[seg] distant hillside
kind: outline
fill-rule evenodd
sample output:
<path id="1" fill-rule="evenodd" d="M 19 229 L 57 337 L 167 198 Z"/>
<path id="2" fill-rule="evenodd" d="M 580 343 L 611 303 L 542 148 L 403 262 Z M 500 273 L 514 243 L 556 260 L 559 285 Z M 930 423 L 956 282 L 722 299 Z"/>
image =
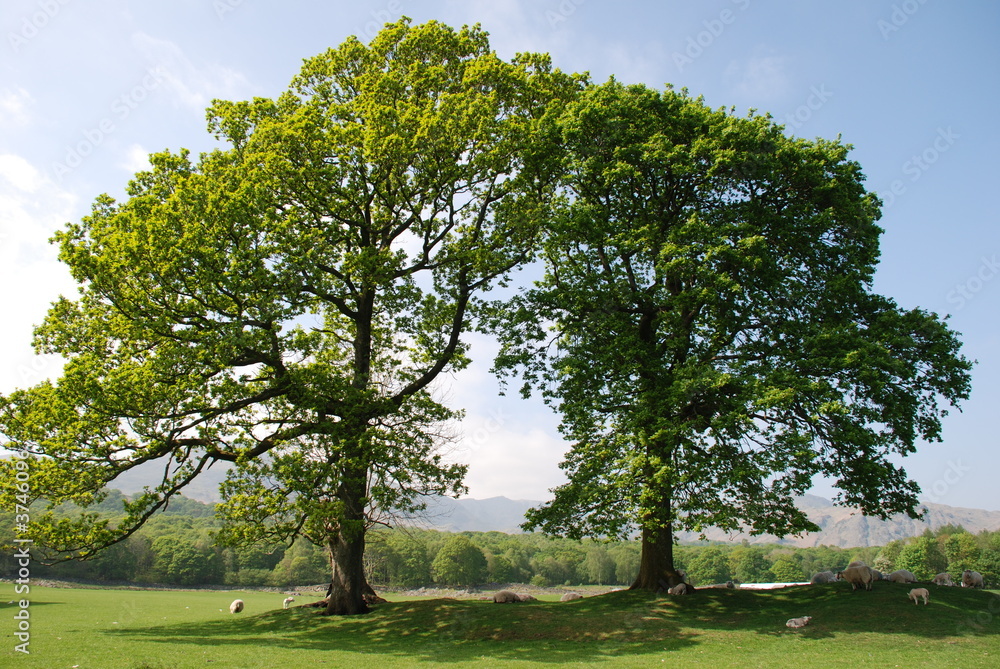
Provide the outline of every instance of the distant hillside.
<path id="1" fill-rule="evenodd" d="M 798 499 L 799 505 L 815 523 L 822 528 L 821 532 L 782 539 L 772 536 L 727 535 L 719 529 L 705 534 L 709 540 L 737 542 L 745 538 L 751 543 L 779 543 L 801 547 L 825 545 L 842 547 L 881 546 L 893 540 L 921 535 L 927 528 L 934 529 L 947 525 L 960 525 L 970 532 L 977 533 L 983 530 L 1000 531 L 1000 512 L 953 507 L 937 504 L 926 504 L 928 511 L 924 520 L 914 520 L 902 515 L 883 521 L 861 515 L 857 509 L 835 506 L 828 500 L 812 495 L 807 495 Z M 542 503 L 536 501 L 510 500 L 502 496 L 485 500 L 443 498 L 432 506 L 420 526 L 449 531 L 490 531 L 517 532 L 526 510 Z M 698 541 L 698 533 L 685 533 L 680 536 L 681 541 L 688 542 Z"/>
<path id="2" fill-rule="evenodd" d="M 924 520 L 917 521 L 901 515 L 885 521 L 863 516 L 855 509 L 835 506 L 828 500 L 810 494 L 798 499 L 798 504 L 817 525 L 822 528 L 821 532 L 781 539 L 771 536 L 728 535 L 719 530 L 709 530 L 705 536 L 711 541 L 740 541 L 745 538 L 752 543 L 778 543 L 802 547 L 825 545 L 844 547 L 881 546 L 893 540 L 921 535 L 926 529 L 935 529 L 948 524 L 961 526 L 972 533 L 1000 530 L 1000 512 L 956 507 L 929 503 L 924 505 L 928 511 Z M 420 527 L 454 532 L 469 531 L 497 531 L 509 533 L 519 532 L 526 510 L 543 502 L 495 497 L 487 499 L 454 499 L 441 497 L 432 499 L 425 512 L 410 522 Z M 186 497 L 208 503 L 219 502 L 218 485 L 225 476 L 224 467 L 216 467 L 198 477 L 195 484 L 182 491 Z M 150 473 L 128 472 L 111 485 L 129 496 L 140 491 L 144 485 L 154 485 Z M 681 541 L 689 542 L 698 541 L 698 533 L 685 533 L 680 536 Z"/>

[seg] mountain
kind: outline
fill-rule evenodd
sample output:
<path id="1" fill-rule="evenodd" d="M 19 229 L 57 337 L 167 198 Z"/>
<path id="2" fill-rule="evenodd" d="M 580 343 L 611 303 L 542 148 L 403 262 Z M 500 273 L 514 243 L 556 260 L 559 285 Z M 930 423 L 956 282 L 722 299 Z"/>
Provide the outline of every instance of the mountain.
<path id="1" fill-rule="evenodd" d="M 797 504 L 822 531 L 797 537 L 778 538 L 773 536 L 728 535 L 720 530 L 710 529 L 705 534 L 708 540 L 729 542 L 774 543 L 802 547 L 825 545 L 844 547 L 881 546 L 891 541 L 919 535 L 928 529 L 934 530 L 945 525 L 960 525 L 972 533 L 1000 530 L 1000 511 L 972 509 L 929 503 L 922 505 L 928 510 L 923 520 L 913 520 L 901 514 L 885 521 L 861 515 L 857 509 L 835 506 L 829 500 L 813 495 L 797 497 Z M 407 522 L 419 527 L 453 532 L 482 531 L 519 532 L 526 510 L 543 502 L 495 497 L 487 499 L 456 499 L 440 497 L 429 500 L 427 510 Z M 186 497 L 208 503 L 219 502 L 218 483 L 224 478 L 225 468 L 217 467 L 201 474 L 195 482 L 182 492 Z M 150 472 L 129 472 L 115 480 L 111 485 L 128 495 L 139 492 L 144 485 L 156 485 Z M 698 533 L 681 533 L 679 539 L 683 542 L 699 541 Z"/>
<path id="2" fill-rule="evenodd" d="M 708 530 L 706 538 L 713 541 L 763 543 L 805 547 L 824 545 L 843 547 L 882 546 L 893 540 L 918 536 L 928 529 L 934 530 L 947 525 L 961 526 L 972 533 L 1000 530 L 1000 512 L 956 507 L 930 503 L 922 505 L 927 509 L 924 520 L 913 520 L 901 514 L 885 521 L 861 515 L 858 509 L 836 506 L 829 500 L 812 495 L 806 495 L 797 499 L 797 505 L 821 528 L 820 532 L 782 539 L 772 536 L 728 535 L 720 530 Z M 536 501 L 510 500 L 501 496 L 485 500 L 440 498 L 429 505 L 428 512 L 414 524 L 424 527 L 448 531 L 485 531 L 518 532 L 526 510 L 542 503 Z M 678 538 L 683 542 L 698 542 L 698 533 L 682 533 Z"/>

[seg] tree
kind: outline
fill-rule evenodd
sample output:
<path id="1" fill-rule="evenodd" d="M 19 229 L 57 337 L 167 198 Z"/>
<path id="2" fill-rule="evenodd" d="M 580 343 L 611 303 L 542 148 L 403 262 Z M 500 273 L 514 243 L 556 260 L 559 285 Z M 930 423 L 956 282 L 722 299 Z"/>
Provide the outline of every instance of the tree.
<path id="1" fill-rule="evenodd" d="M 974 535 L 967 532 L 959 532 L 949 537 L 945 545 L 945 553 L 947 560 L 947 568 L 951 573 L 960 575 L 964 570 L 975 569 L 981 555 L 981 549 Z"/>
<path id="2" fill-rule="evenodd" d="M 692 583 L 698 585 L 705 585 L 725 582 L 731 579 L 731 566 L 725 551 L 716 546 L 709 546 L 698 550 L 688 563 L 687 574 Z"/>
<path id="3" fill-rule="evenodd" d="M 422 539 L 399 532 L 394 532 L 389 536 L 388 544 L 393 548 L 394 560 L 391 566 L 392 570 L 392 582 L 401 586 L 410 587 L 425 585 L 431 581 L 430 570 L 430 560 L 427 554 L 427 548 L 425 543 Z"/>
<path id="4" fill-rule="evenodd" d="M 503 374 L 521 374 L 525 396 L 537 388 L 561 415 L 561 430 L 571 447 L 562 465 L 568 479 L 549 502 L 529 512 L 526 527 L 564 536 L 627 536 L 638 528 L 644 549 L 635 588 L 660 589 L 679 581 L 673 562 L 674 531 L 709 528 L 782 536 L 819 529 L 793 503 L 817 475 L 829 476 L 841 491 L 835 501 L 883 518 L 902 511 L 914 516 L 919 488 L 892 459 L 913 452 L 919 439 L 939 440 L 943 407 L 968 397 L 970 363 L 960 355 L 958 337 L 932 312 L 904 309 L 870 290 L 878 256 L 879 200 L 864 190 L 862 171 L 839 141 L 793 139 L 766 116 L 739 117 L 668 89 L 661 93 L 612 81 L 589 89 L 555 122 L 566 176 L 564 202 L 546 232 L 543 279 L 514 299 L 498 321 L 504 343 L 494 366 Z"/>
<path id="5" fill-rule="evenodd" d="M 486 558 L 481 549 L 473 543 L 469 537 L 459 534 L 448 539 L 439 551 L 431 565 L 431 572 L 435 582 L 446 585 L 459 586 L 469 586 L 484 582 L 487 572 L 487 563 Z"/>
<path id="6" fill-rule="evenodd" d="M 904 547 L 904 542 L 901 540 L 892 540 L 881 549 L 873 564 L 875 568 L 885 573 L 890 573 L 898 569 L 898 559 Z"/>
<path id="7" fill-rule="evenodd" d="M 609 553 L 606 546 L 601 544 L 594 544 L 587 547 L 586 554 L 582 567 L 588 582 L 596 584 L 610 584 L 615 582 L 616 563 Z"/>
<path id="8" fill-rule="evenodd" d="M 772 564 L 769 569 L 776 582 L 783 583 L 791 583 L 800 582 L 807 579 L 800 566 L 792 556 L 788 555 L 780 555 Z"/>
<path id="9" fill-rule="evenodd" d="M 225 147 L 192 161 L 186 151 L 151 155 L 152 170 L 135 175 L 123 203 L 102 195 L 88 217 L 57 234 L 61 257 L 79 283 L 80 298 L 59 300 L 35 333 L 37 350 L 66 358 L 63 377 L 0 399 L 0 430 L 11 448 L 32 456 L 32 490 L 53 502 L 98 503 L 104 485 L 131 467 L 155 461 L 164 475 L 161 483 L 126 506 L 120 523 L 88 514 L 71 526 L 39 516 L 31 538 L 67 556 L 84 557 L 127 536 L 210 465 L 222 461 L 235 464 L 222 488 L 223 538 L 232 543 L 276 543 L 302 536 L 328 550 L 332 575 L 327 614 L 367 611 L 363 561 L 365 533 L 381 512 L 419 510 L 423 494 L 460 494 L 465 466 L 445 463 L 438 449 L 456 412 L 432 398 L 434 380 L 469 363 L 462 335 L 477 317 L 479 296 L 530 256 L 549 192 L 545 144 L 533 134 L 551 99 L 573 96 L 577 79 L 552 71 L 546 56 L 526 54 L 506 63 L 496 56 L 479 26 L 454 30 L 435 22 L 414 27 L 405 19 L 385 27 L 367 46 L 355 38 L 306 62 L 288 91 L 275 100 L 216 101 L 209 111 L 210 129 Z"/>
<path id="10" fill-rule="evenodd" d="M 946 570 L 948 563 L 946 558 L 933 538 L 924 536 L 914 538 L 902 548 L 895 562 L 897 569 L 904 569 L 913 573 L 919 581 L 929 581 L 937 574 Z"/>
<path id="11" fill-rule="evenodd" d="M 731 573 L 734 580 L 744 583 L 764 582 L 770 579 L 771 575 L 764 550 L 758 547 L 745 544 L 736 547 L 730 552 L 728 557 Z"/>

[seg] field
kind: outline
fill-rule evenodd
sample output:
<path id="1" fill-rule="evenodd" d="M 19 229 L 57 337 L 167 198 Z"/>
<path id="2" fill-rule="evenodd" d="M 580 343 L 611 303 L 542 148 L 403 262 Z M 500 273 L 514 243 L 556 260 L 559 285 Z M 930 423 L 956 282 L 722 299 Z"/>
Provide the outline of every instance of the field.
<path id="1" fill-rule="evenodd" d="M 381 605 L 364 617 L 326 618 L 312 608 L 281 609 L 282 594 L 250 591 L 162 591 L 32 587 L 30 594 L 30 655 L 16 652 L 14 586 L 6 582 L 0 585 L 1 666 L 46 669 L 127 669 L 337 667 L 517 667 L 594 666 L 607 668 L 660 666 L 751 667 L 797 666 L 834 667 L 1000 667 L 1000 594 L 931 586 L 931 604 L 915 606 L 905 596 L 911 586 L 878 582 L 873 592 L 852 592 L 846 583 L 788 588 L 774 591 L 701 590 L 688 597 L 659 597 L 643 593 L 617 592 L 566 603 L 547 601 L 501 605 L 476 600 L 408 599 Z M 814 616 L 812 624 L 798 631 L 785 628 L 786 619 L 805 615 Z M 228 605 L 237 596 L 247 603 L 240 615 L 229 614 Z M 305 595 L 296 604 L 313 600 Z"/>

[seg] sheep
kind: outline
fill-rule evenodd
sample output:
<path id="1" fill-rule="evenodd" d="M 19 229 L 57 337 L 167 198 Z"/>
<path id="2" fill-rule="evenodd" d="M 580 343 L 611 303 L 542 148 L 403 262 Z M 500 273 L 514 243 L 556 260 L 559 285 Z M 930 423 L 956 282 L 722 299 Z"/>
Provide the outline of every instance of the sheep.
<path id="1" fill-rule="evenodd" d="M 283 600 L 283 607 L 284 609 L 288 609 L 290 605 L 294 600 L 295 599 L 293 596 L 289 596 Z"/>
<path id="2" fill-rule="evenodd" d="M 244 608 L 244 602 L 240 599 L 235 599 L 231 604 L 229 608 L 232 614 L 240 613 Z"/>
<path id="3" fill-rule="evenodd" d="M 980 589 L 984 588 L 984 583 L 983 576 L 978 572 L 970 570 L 964 570 L 962 576 L 962 587 L 980 588 Z"/>
<path id="4" fill-rule="evenodd" d="M 873 575 L 873 579 L 874 581 L 878 581 L 885 580 L 885 575 L 880 571 L 876 569 L 872 569 Z"/>
<path id="5" fill-rule="evenodd" d="M 537 598 L 529 594 L 519 593 L 517 596 L 519 602 L 524 602 L 537 601 Z"/>
<path id="6" fill-rule="evenodd" d="M 812 616 L 806 616 L 802 617 L 789 619 L 786 623 L 786 627 L 793 628 L 800 628 L 806 626 L 812 620 Z"/>
<path id="7" fill-rule="evenodd" d="M 929 591 L 925 588 L 914 588 L 909 591 L 908 597 L 913 600 L 915 605 L 919 605 L 918 599 L 922 597 L 925 605 L 927 605 L 929 597 Z"/>
<path id="8" fill-rule="evenodd" d="M 836 575 L 831 571 L 821 571 L 823 572 L 818 572 L 812 576 L 811 584 L 819 584 L 832 583 L 837 580 Z"/>
<path id="9" fill-rule="evenodd" d="M 888 575 L 888 580 L 895 583 L 916 583 L 917 579 L 912 572 L 905 570 L 897 570 Z"/>
<path id="10" fill-rule="evenodd" d="M 874 579 L 873 570 L 866 566 L 848 567 L 843 571 L 837 573 L 837 579 L 849 582 L 852 586 L 852 593 L 859 585 L 863 585 L 867 591 L 872 590 L 872 583 Z"/>
<path id="11" fill-rule="evenodd" d="M 685 595 L 690 594 L 695 590 L 692 586 L 687 583 L 682 582 L 668 589 L 668 594 L 675 595 Z"/>
<path id="12" fill-rule="evenodd" d="M 564 602 L 573 601 L 575 600 L 582 599 L 582 595 L 578 593 L 574 592 L 568 592 L 563 594 L 559 601 Z"/>
<path id="13" fill-rule="evenodd" d="M 949 573 L 945 572 L 936 575 L 932 580 L 933 583 L 940 586 L 953 586 L 955 585 L 951 578 Z"/>
<path id="14" fill-rule="evenodd" d="M 855 560 L 850 563 L 847 568 L 867 566 L 865 562 L 860 560 Z"/>
<path id="15" fill-rule="evenodd" d="M 515 603 L 521 601 L 517 594 L 507 590 L 497 591 L 493 596 L 491 600 L 495 603 Z"/>

